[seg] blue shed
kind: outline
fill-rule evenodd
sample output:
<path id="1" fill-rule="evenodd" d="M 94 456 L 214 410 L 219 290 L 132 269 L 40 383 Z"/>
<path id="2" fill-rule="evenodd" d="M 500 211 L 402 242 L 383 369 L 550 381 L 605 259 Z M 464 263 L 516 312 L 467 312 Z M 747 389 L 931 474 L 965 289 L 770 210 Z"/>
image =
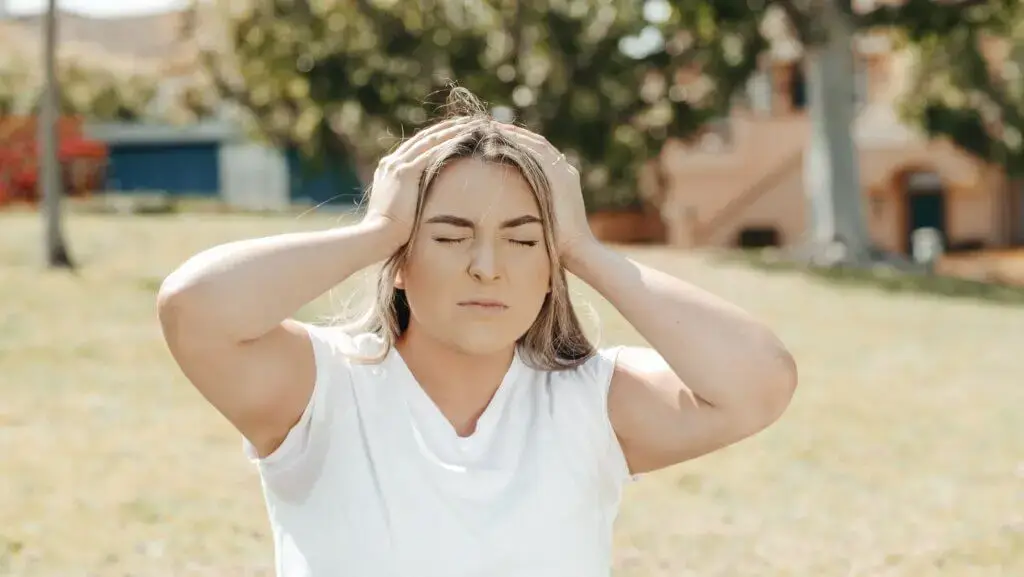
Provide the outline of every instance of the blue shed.
<path id="1" fill-rule="evenodd" d="M 109 165 L 107 169 L 107 189 L 120 191 L 165 191 L 172 194 L 189 195 L 216 196 L 222 192 L 221 148 L 223 143 L 238 138 L 238 129 L 229 123 L 213 121 L 183 126 L 141 123 L 103 123 L 86 126 L 86 133 L 90 138 L 105 142 L 109 150 Z"/>
<path id="2" fill-rule="evenodd" d="M 220 193 L 219 142 L 202 143 L 114 144 L 109 145 L 109 164 L 107 170 L 108 188 L 121 191 L 152 190 L 165 191 L 173 194 L 215 196 Z"/>

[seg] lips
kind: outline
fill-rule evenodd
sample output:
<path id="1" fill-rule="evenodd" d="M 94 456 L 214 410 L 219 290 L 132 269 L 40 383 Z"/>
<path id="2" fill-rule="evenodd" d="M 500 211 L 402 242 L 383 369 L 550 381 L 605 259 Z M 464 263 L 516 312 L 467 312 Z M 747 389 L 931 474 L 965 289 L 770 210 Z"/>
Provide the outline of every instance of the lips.
<path id="1" fill-rule="evenodd" d="M 504 303 L 500 301 L 487 299 L 474 299 L 460 302 L 458 306 L 469 308 L 491 311 L 498 311 L 505 310 L 509 307 Z"/>

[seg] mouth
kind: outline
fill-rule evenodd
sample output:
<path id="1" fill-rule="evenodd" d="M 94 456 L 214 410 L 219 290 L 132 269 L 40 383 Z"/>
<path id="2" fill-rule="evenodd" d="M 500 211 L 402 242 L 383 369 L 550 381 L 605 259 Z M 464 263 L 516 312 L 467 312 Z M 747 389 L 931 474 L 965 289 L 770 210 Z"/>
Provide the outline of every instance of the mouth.
<path id="1" fill-rule="evenodd" d="M 477 299 L 459 302 L 459 307 L 495 312 L 506 310 L 508 307 L 505 303 L 495 300 Z"/>

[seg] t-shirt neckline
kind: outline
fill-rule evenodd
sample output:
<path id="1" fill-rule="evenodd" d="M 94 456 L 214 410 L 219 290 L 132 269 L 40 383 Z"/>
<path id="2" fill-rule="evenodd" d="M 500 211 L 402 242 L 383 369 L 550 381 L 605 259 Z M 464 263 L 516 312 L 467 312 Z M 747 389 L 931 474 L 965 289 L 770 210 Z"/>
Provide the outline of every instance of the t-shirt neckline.
<path id="1" fill-rule="evenodd" d="M 523 365 L 518 346 L 516 346 L 508 369 L 490 401 L 478 419 L 473 433 L 468 436 L 460 436 L 443 412 L 421 386 L 396 347 L 392 347 L 390 354 L 391 360 L 402 376 L 403 388 L 408 391 L 407 400 L 427 414 L 452 442 L 462 446 L 473 445 L 479 440 L 488 437 L 501 415 L 515 384 L 519 379 Z"/>

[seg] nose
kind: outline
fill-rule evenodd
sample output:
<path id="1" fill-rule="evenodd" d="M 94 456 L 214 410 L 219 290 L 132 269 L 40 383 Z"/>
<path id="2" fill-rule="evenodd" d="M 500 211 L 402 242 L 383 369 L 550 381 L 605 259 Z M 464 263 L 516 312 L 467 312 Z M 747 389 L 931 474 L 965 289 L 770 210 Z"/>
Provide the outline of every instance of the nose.
<path id="1" fill-rule="evenodd" d="M 472 250 L 469 267 L 469 274 L 476 280 L 482 282 L 491 282 L 500 278 L 500 264 L 496 249 L 493 242 L 481 240 L 474 243 Z"/>

